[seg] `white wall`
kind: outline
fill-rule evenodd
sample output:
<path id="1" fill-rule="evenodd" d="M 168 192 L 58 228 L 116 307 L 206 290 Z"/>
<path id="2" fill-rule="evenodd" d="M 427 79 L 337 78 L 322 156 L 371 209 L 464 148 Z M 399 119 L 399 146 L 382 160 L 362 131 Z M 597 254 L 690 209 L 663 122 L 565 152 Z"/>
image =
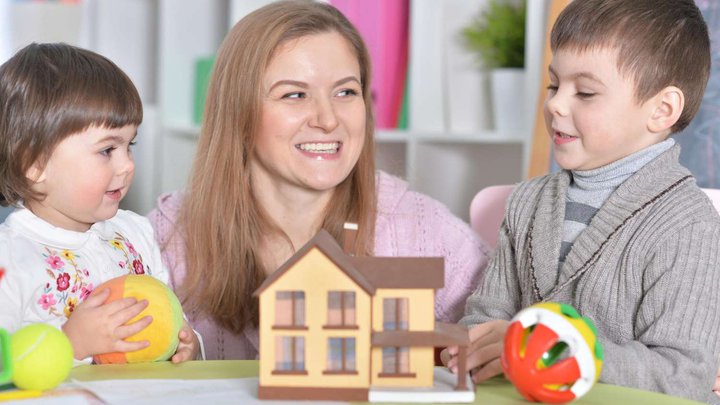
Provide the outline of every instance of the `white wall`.
<path id="1" fill-rule="evenodd" d="M 264 0 L 83 0 L 81 6 L 47 2 L 19 2 L 0 0 L 0 58 L 27 41 L 64 41 L 92 49 L 109 57 L 125 70 L 138 87 L 145 106 L 145 120 L 140 130 L 135 152 L 137 170 L 134 184 L 123 206 L 143 214 L 152 208 L 157 194 L 184 187 L 193 157 L 199 129 L 191 121 L 193 104 L 194 64 L 197 59 L 214 53 L 230 26 L 250 11 L 271 1 Z M 456 31 L 488 0 L 411 0 L 410 107 L 411 130 L 379 134 L 378 153 L 380 167 L 407 178 L 414 189 L 429 194 L 445 203 L 459 216 L 467 219 L 467 207 L 472 196 L 478 189 L 487 185 L 520 181 L 524 177 L 529 137 L 506 137 L 491 130 L 487 107 L 487 88 L 483 74 L 474 70 L 470 56 L 464 53 L 456 40 Z M 526 99 L 530 120 L 535 107 L 540 76 L 539 65 L 544 37 L 545 8 L 549 0 L 528 0 L 526 61 L 528 94 Z M 11 21 L 14 25 L 9 39 L 8 9 L 12 14 Z"/>
<path id="2" fill-rule="evenodd" d="M 152 208 L 157 193 L 156 176 L 158 169 L 156 156 L 158 147 L 156 102 L 157 84 L 156 72 L 157 60 L 157 0 L 86 0 L 80 3 L 40 2 L 0 0 L 0 57 L 4 61 L 16 51 L 32 42 L 62 42 L 90 49 L 107 57 L 117 64 L 131 79 L 137 87 L 144 105 L 145 118 L 138 132 L 137 144 L 135 148 L 136 176 L 129 194 L 123 202 L 123 207 L 143 214 Z"/>

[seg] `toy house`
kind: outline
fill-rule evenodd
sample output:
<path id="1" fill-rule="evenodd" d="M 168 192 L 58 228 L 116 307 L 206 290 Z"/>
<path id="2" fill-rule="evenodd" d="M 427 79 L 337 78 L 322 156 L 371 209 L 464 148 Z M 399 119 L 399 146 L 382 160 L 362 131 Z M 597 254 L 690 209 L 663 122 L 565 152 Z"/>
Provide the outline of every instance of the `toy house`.
<path id="1" fill-rule="evenodd" d="M 260 399 L 270 399 L 380 401 L 403 401 L 408 391 L 420 390 L 425 396 L 435 385 L 434 348 L 455 345 L 461 348 L 460 358 L 465 359 L 464 351 L 469 342 L 466 329 L 462 326 L 436 323 L 434 319 L 434 290 L 443 286 L 443 258 L 360 257 L 347 254 L 329 233 L 322 230 L 265 281 L 255 292 L 260 301 L 260 362 L 258 395 Z M 475 387 L 468 383 L 464 361 L 456 377 L 450 374 L 450 385 L 442 398 L 454 398 L 452 402 L 473 401 Z M 354 232 L 345 237 L 348 246 L 354 238 Z"/>

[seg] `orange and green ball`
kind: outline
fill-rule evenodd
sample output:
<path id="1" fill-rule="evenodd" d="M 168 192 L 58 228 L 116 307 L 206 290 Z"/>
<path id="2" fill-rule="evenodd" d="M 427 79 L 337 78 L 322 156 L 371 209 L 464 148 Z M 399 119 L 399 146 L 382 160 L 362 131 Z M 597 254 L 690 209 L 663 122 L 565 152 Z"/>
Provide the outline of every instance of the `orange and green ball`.
<path id="1" fill-rule="evenodd" d="M 171 289 L 164 283 L 151 276 L 145 275 L 126 275 L 109 280 L 98 287 L 92 294 L 96 294 L 105 289 L 110 289 L 110 294 L 105 303 L 132 296 L 138 300 L 148 300 L 148 306 L 139 314 L 128 322 L 129 324 L 149 315 L 153 317 L 150 325 L 138 333 L 125 340 L 134 342 L 146 340 L 150 342 L 150 346 L 137 351 L 122 353 L 118 352 L 102 354 L 94 356 L 95 363 L 102 364 L 132 363 L 162 361 L 169 359 L 175 352 L 179 343 L 178 335 L 183 322 L 183 314 L 180 302 Z"/>
<path id="2" fill-rule="evenodd" d="M 585 395 L 599 378 L 604 357 L 602 347 L 595 328 L 591 320 L 581 316 L 572 306 L 562 303 L 542 302 L 523 309 L 510 322 L 505 336 L 501 364 L 506 376 L 526 400 L 553 403 L 565 403 Z"/>

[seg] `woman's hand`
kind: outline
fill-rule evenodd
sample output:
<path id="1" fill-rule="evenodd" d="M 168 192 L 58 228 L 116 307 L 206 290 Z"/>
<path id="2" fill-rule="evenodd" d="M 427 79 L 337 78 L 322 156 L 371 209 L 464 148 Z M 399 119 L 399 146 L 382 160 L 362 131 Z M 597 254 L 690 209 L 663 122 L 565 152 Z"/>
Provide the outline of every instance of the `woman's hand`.
<path id="1" fill-rule="evenodd" d="M 500 362 L 500 358 L 504 344 L 504 338 L 509 322 L 505 320 L 493 320 L 473 327 L 469 331 L 470 343 L 467 353 L 467 369 L 470 370 L 473 382 L 477 384 L 503 372 Z M 457 368 L 459 348 L 456 346 L 451 346 L 441 352 L 441 359 L 444 365 L 454 373 L 457 373 Z"/>
<path id="2" fill-rule="evenodd" d="M 152 316 L 146 316 L 135 322 L 126 325 L 130 320 L 142 312 L 148 305 L 147 300 L 138 301 L 132 297 L 120 299 L 109 303 L 104 304 L 110 293 L 110 289 L 104 289 L 96 294 L 92 294 L 82 303 L 77 306 L 62 328 L 72 344 L 75 359 L 80 360 L 93 355 L 115 352 L 129 352 L 143 349 L 151 344 L 147 341 L 130 342 L 123 340 L 134 335 L 146 328 L 152 321 Z"/>
<path id="3" fill-rule="evenodd" d="M 195 333 L 186 321 L 184 321 L 178 336 L 180 341 L 176 353 L 172 356 L 171 361 L 174 363 L 178 363 L 194 359 L 197 357 L 199 350 L 199 341 Z"/>

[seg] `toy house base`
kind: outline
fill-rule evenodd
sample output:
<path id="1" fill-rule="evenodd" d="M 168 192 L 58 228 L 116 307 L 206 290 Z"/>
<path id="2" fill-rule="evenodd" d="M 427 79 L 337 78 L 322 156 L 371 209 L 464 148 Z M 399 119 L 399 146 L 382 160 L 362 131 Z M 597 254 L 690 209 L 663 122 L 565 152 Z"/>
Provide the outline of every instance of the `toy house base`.
<path id="1" fill-rule="evenodd" d="M 368 392 L 367 388 L 363 389 L 339 388 L 315 387 L 268 387 L 258 386 L 258 399 L 263 400 L 282 400 L 305 401 L 341 401 L 364 402 L 368 401 Z"/>
<path id="2" fill-rule="evenodd" d="M 466 385 L 470 389 L 464 390 L 454 390 L 457 383 L 457 376 L 444 367 L 435 367 L 434 372 L 434 383 L 432 387 L 424 388 L 417 387 L 411 388 L 381 388 L 371 387 L 368 396 L 368 402 L 413 403 L 470 403 L 475 401 L 475 387 L 468 374 Z"/>
<path id="3" fill-rule="evenodd" d="M 475 387 L 468 374 L 466 382 L 467 390 L 454 390 L 457 383 L 457 376 L 444 367 L 434 367 L 434 382 L 432 387 L 406 387 L 402 388 L 374 387 L 367 389 L 333 389 L 317 387 L 258 387 L 258 398 L 264 400 L 287 400 L 338 401 L 408 403 L 472 403 L 475 399 Z"/>

